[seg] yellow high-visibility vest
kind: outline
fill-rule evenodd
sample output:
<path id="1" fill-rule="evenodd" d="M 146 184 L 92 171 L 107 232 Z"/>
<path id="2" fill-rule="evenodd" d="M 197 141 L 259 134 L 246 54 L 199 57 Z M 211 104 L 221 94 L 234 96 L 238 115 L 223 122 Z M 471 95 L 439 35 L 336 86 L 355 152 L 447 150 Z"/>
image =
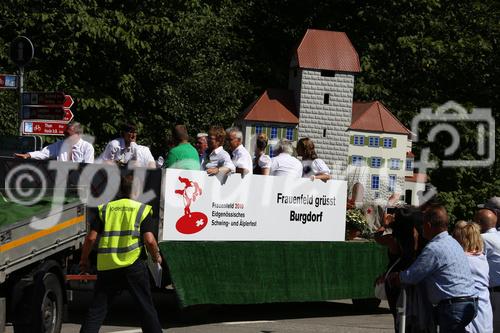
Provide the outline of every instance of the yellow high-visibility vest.
<path id="1" fill-rule="evenodd" d="M 101 271 L 114 269 L 129 266 L 135 262 L 140 256 L 142 245 L 140 234 L 140 227 L 142 222 L 148 215 L 152 213 L 152 207 L 130 199 L 120 199 L 98 206 L 99 215 L 104 225 L 104 229 L 99 242 L 97 260 L 97 269 Z"/>

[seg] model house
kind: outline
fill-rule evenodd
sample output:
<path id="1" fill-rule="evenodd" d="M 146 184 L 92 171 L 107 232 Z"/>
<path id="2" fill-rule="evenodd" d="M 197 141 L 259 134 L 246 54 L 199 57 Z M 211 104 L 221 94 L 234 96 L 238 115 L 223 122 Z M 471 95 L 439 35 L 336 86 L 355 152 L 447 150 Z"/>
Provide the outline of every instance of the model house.
<path id="1" fill-rule="evenodd" d="M 395 194 L 400 194 L 400 199 L 415 205 L 418 201 L 418 192 L 425 190 L 425 182 L 421 181 L 422 177 L 414 175 L 413 168 L 414 155 L 411 151 L 412 147 L 412 133 L 379 101 L 372 102 L 354 102 L 352 109 L 352 121 L 348 130 L 349 136 L 348 182 L 351 187 L 356 189 L 354 196 L 358 195 L 357 201 L 371 201 L 379 198 L 386 199 Z"/>
<path id="2" fill-rule="evenodd" d="M 330 168 L 334 179 L 347 180 L 351 197 L 353 192 L 358 195 L 360 200 L 386 199 L 395 193 L 415 199 L 420 187 L 421 178 L 413 176 L 413 156 L 411 152 L 411 133 L 392 113 L 379 102 L 353 103 L 354 76 L 361 71 L 358 55 L 345 32 L 339 32 L 308 29 L 292 56 L 290 64 L 288 89 L 268 89 L 244 111 L 235 123 L 241 127 L 244 134 L 244 144 L 253 155 L 255 135 L 262 132 L 266 133 L 269 139 L 268 155 L 274 156 L 273 145 L 282 137 L 294 142 L 303 137 L 309 137 L 314 141 L 318 156 L 325 161 Z M 411 193 L 405 191 L 407 186 L 411 186 Z"/>

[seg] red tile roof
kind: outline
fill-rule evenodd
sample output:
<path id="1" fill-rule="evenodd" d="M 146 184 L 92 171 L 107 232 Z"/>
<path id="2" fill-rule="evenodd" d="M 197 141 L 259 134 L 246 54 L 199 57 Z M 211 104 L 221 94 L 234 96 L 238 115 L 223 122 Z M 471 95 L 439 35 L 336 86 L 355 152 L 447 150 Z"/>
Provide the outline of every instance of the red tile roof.
<path id="1" fill-rule="evenodd" d="M 353 102 L 352 115 L 352 119 L 350 129 L 355 130 L 375 132 L 382 132 L 408 135 L 411 133 L 380 101 L 373 101 L 371 102 Z"/>
<path id="2" fill-rule="evenodd" d="M 298 124 L 299 122 L 297 115 L 295 104 L 293 91 L 289 90 L 272 89 L 268 89 L 255 101 L 245 110 L 242 116 L 242 120 L 252 121 L 273 122 L 277 123 Z"/>
<path id="3" fill-rule="evenodd" d="M 427 181 L 428 179 L 426 174 L 418 173 L 414 173 L 414 175 L 412 176 L 407 176 L 405 177 L 405 181 L 412 182 L 423 183 L 427 183 Z"/>
<path id="4" fill-rule="evenodd" d="M 361 72 L 359 58 L 357 53 L 346 34 L 342 32 L 320 30 L 308 29 L 305 34 L 296 51 L 298 66 L 300 68 L 327 70 L 346 72 Z"/>

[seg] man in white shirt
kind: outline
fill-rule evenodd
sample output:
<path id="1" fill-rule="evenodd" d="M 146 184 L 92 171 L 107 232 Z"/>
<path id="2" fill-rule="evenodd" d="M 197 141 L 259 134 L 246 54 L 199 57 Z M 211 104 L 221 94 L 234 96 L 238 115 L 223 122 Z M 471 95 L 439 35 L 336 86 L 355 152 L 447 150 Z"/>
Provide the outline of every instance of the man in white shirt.
<path id="1" fill-rule="evenodd" d="M 128 163 L 134 157 L 136 148 L 137 130 L 135 125 L 131 124 L 125 124 L 122 128 L 121 137 L 110 141 L 106 146 L 102 154 L 99 156 L 98 161 L 109 164 L 117 163 L 118 164 L 124 165 Z"/>
<path id="2" fill-rule="evenodd" d="M 225 131 L 222 127 L 216 126 L 212 126 L 209 131 L 208 136 L 208 141 L 209 153 L 202 166 L 202 169 L 206 171 L 208 175 L 226 174 L 231 172 L 235 172 L 236 168 L 231 160 L 230 155 L 223 149 L 223 145 L 226 135 Z"/>
<path id="3" fill-rule="evenodd" d="M 16 157 L 26 159 L 30 158 L 40 160 L 54 159 L 58 161 L 67 161 L 79 163 L 94 163 L 94 147 L 88 142 L 83 140 L 81 136 L 83 133 L 83 129 L 80 123 L 76 122 L 73 122 L 68 124 L 64 134 L 65 139 L 56 142 L 45 147 L 41 150 L 22 154 L 18 153 L 14 154 Z"/>
<path id="4" fill-rule="evenodd" d="M 281 139 L 278 143 L 276 148 L 278 155 L 272 158 L 271 160 L 270 175 L 275 176 L 289 176 L 299 178 L 301 178 L 303 170 L 301 162 L 296 158 L 292 156 L 293 152 L 293 147 L 291 141 L 285 139 Z"/>
<path id="5" fill-rule="evenodd" d="M 98 161 L 104 163 L 110 164 L 115 163 L 119 165 L 125 165 L 131 162 L 131 165 L 141 167 L 156 168 L 156 163 L 148 147 L 136 144 L 137 136 L 137 129 L 135 125 L 128 123 L 122 127 L 122 137 L 110 141 L 105 148 L 104 152 L 99 156 Z"/>
<path id="6" fill-rule="evenodd" d="M 253 164 L 251 156 L 244 146 L 241 144 L 243 136 L 242 132 L 236 127 L 231 127 L 226 130 L 226 139 L 229 144 L 230 148 L 232 152 L 232 161 L 236 168 L 236 172 L 244 175 L 253 173 Z"/>
<path id="7" fill-rule="evenodd" d="M 489 285 L 490 297 L 493 313 L 493 332 L 500 332 L 500 232 L 498 232 L 496 228 L 497 220 L 497 213 L 495 209 L 489 208 L 486 204 L 480 206 L 484 207 L 477 212 L 474 219 L 480 226 L 484 245 L 484 250 L 489 266 Z"/>

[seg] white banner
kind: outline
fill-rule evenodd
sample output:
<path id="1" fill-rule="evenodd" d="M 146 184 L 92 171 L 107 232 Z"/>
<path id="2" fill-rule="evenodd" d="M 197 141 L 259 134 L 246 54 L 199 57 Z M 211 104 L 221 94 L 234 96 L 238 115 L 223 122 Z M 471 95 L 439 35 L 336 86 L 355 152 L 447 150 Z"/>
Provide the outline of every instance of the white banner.
<path id="1" fill-rule="evenodd" d="M 252 175 L 243 178 L 238 174 L 229 175 L 225 183 L 215 176 L 208 176 L 205 172 L 167 169 L 164 184 L 164 220 L 162 240 L 233 241 L 343 241 L 345 237 L 345 224 L 347 185 L 345 181 L 330 180 L 326 183 L 319 180 L 301 179 L 285 177 Z"/>

